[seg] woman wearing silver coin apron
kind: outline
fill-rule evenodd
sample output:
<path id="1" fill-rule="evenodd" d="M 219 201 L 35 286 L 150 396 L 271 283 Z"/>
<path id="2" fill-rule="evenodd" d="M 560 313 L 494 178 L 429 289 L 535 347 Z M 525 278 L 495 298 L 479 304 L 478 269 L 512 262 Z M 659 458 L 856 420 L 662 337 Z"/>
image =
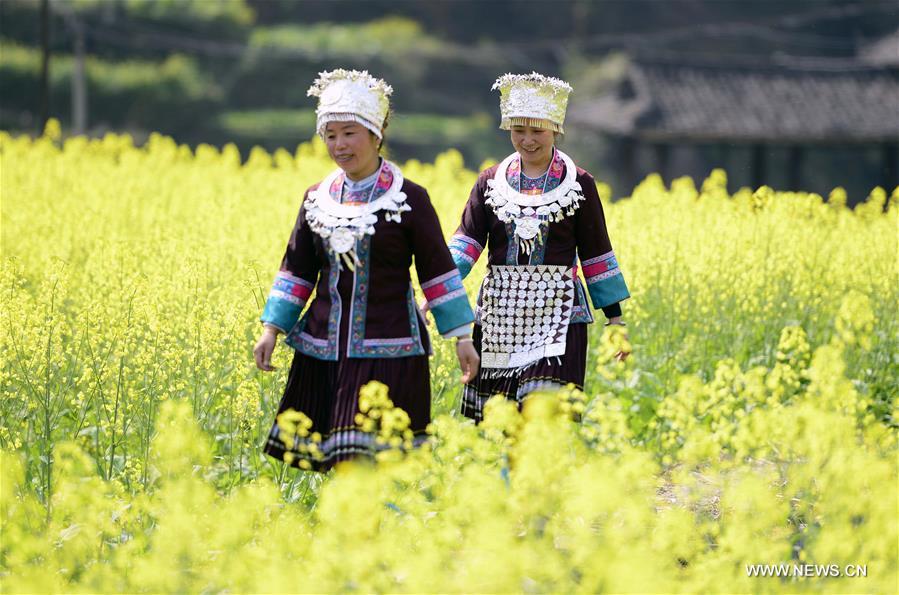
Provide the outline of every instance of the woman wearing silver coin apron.
<path id="1" fill-rule="evenodd" d="M 460 224 L 450 243 L 450 251 L 463 277 L 468 274 L 484 248 L 488 247 L 488 268 L 479 293 L 473 342 L 481 358 L 481 369 L 463 390 L 462 414 L 480 422 L 485 404 L 492 395 L 502 394 L 520 404 L 533 390 L 574 385 L 583 390 L 588 340 L 586 326 L 594 320 L 586 299 L 588 292 L 594 308 L 601 309 L 611 324 L 623 324 L 620 302 L 630 296 L 610 242 L 594 178 L 554 145 L 557 134 L 562 134 L 570 86 L 560 79 L 534 74 L 500 76 L 493 88 L 501 92 L 502 129 L 509 130 L 514 152 L 497 165 L 481 172 L 465 207 Z M 580 269 L 586 282 L 586 291 L 577 273 Z"/>

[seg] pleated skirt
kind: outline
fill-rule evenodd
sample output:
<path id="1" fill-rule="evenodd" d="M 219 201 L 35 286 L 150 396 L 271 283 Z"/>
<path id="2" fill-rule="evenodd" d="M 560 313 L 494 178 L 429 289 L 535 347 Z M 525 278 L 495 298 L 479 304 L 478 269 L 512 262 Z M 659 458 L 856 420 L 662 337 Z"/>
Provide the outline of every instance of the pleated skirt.
<path id="1" fill-rule="evenodd" d="M 288 440 L 289 446 L 281 439 L 277 416 L 263 448 L 265 453 L 275 458 L 288 461 L 293 466 L 325 472 L 339 462 L 359 457 L 372 457 L 381 446 L 376 444 L 372 433 L 361 432 L 355 419 L 359 409 L 359 390 L 367 383 L 376 379 L 388 387 L 388 395 L 395 406 L 404 409 L 409 416 L 415 444 L 419 444 L 426 439 L 426 429 L 430 421 L 430 379 L 427 355 L 396 358 L 343 358 L 337 361 L 324 361 L 296 352 L 292 363 L 284 393 L 278 408 L 278 414 L 290 409 L 304 413 L 313 422 L 308 434 L 317 432 L 322 436 L 317 448 L 321 454 L 314 455 L 307 452 L 308 439 L 296 437 Z"/>
<path id="2" fill-rule="evenodd" d="M 585 376 L 588 339 L 586 323 L 569 324 L 566 336 L 566 350 L 564 356 L 544 358 L 514 375 L 485 379 L 484 370 L 480 368 L 475 378 L 464 387 L 462 396 L 461 413 L 465 416 L 480 422 L 483 418 L 484 405 L 490 397 L 499 394 L 517 402 L 520 409 L 529 394 L 536 390 L 563 387 L 573 383 L 578 389 L 583 390 Z M 481 325 L 475 324 L 472 337 L 475 348 L 479 355 L 481 351 L 482 330 Z"/>

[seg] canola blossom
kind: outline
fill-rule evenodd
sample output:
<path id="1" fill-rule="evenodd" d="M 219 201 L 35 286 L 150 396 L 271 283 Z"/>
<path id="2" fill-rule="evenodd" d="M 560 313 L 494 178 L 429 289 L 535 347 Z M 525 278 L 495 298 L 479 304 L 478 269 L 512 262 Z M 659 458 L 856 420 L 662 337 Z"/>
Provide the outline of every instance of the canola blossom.
<path id="1" fill-rule="evenodd" d="M 897 488 L 899 357 L 897 253 L 899 190 L 876 189 L 853 210 L 840 188 L 827 197 L 762 188 L 728 192 L 725 172 L 715 170 L 698 190 L 687 177 L 670 183 L 651 175 L 626 198 L 611 204 L 607 187 L 600 187 L 610 234 L 633 297 L 623 305 L 628 328 L 591 326 L 586 388 L 534 394 L 522 412 L 504 399 L 491 399 L 479 427 L 457 415 L 461 388 L 452 343 L 436 338 L 431 377 L 434 420 L 425 446 L 411 450 L 407 415 L 393 407 L 384 385 L 367 384 L 357 424 L 378 437 L 376 463 L 350 463 L 326 475 L 291 469 L 260 454 L 290 366 L 290 349 L 277 347 L 273 374 L 256 371 L 250 351 L 260 329 L 258 318 L 305 189 L 333 169 L 320 140 L 300 145 L 296 152 L 254 150 L 245 164 L 234 146 L 189 148 L 157 134 L 140 148 L 127 136 L 63 139 L 53 123 L 37 140 L 0 133 L 2 171 L 2 247 L 0 337 L 0 588 L 5 592 L 749 592 L 893 592 L 899 579 Z M 430 163 L 403 163 L 404 175 L 428 188 L 446 234 L 451 235 L 476 176 L 452 150 Z M 287 435 L 308 435 L 308 418 L 288 411 L 277 419 Z M 756 565 L 783 565 L 793 571 L 775 578 L 752 571 Z M 465 283 L 473 298 L 485 266 L 480 261 Z M 840 577 L 802 570 L 833 566 Z M 614 356 L 624 347 L 634 351 L 624 362 Z"/>

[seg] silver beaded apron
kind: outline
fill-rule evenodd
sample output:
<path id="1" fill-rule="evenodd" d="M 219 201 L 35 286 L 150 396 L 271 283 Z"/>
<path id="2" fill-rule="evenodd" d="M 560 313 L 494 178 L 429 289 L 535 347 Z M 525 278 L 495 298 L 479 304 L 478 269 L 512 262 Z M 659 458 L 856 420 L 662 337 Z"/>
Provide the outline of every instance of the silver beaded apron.
<path id="1" fill-rule="evenodd" d="M 574 303 L 573 268 L 556 265 L 506 265 L 490 266 L 482 287 L 480 313 L 482 332 L 481 365 L 487 378 L 512 375 L 545 357 L 563 356 L 566 349 L 566 337 Z"/>

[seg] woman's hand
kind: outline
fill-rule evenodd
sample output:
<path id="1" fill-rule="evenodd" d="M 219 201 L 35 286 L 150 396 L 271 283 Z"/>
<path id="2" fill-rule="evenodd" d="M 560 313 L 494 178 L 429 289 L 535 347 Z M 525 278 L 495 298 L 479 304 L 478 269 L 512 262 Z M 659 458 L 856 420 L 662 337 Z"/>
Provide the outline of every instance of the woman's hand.
<path id="1" fill-rule="evenodd" d="M 626 351 L 622 350 L 617 353 L 615 357 L 617 361 L 624 362 L 631 353 L 631 351 Z M 624 336 L 626 340 L 627 339 L 628 339 L 626 332 Z"/>
<path id="2" fill-rule="evenodd" d="M 611 326 L 612 325 L 625 327 L 626 325 L 623 321 L 621 316 L 616 316 L 609 319 L 607 326 Z M 621 350 L 616 354 L 615 359 L 622 362 L 631 354 L 631 350 Z M 623 331 L 622 334 L 626 344 L 630 346 L 629 338 L 626 331 Z"/>
<path id="3" fill-rule="evenodd" d="M 253 351 L 255 362 L 258 368 L 263 371 L 272 371 L 276 369 L 271 366 L 271 357 L 277 342 L 277 337 L 279 332 L 276 328 L 269 326 L 265 326 L 262 335 L 256 344 Z"/>
<path id="4" fill-rule="evenodd" d="M 456 352 L 462 374 L 461 382 L 465 384 L 474 379 L 479 369 L 480 359 L 476 351 L 470 338 L 466 337 L 462 337 L 456 343 Z"/>
<path id="5" fill-rule="evenodd" d="M 420 313 L 425 322 L 426 325 L 430 325 L 430 321 L 427 314 L 430 309 L 429 302 L 425 299 L 418 307 Z"/>

